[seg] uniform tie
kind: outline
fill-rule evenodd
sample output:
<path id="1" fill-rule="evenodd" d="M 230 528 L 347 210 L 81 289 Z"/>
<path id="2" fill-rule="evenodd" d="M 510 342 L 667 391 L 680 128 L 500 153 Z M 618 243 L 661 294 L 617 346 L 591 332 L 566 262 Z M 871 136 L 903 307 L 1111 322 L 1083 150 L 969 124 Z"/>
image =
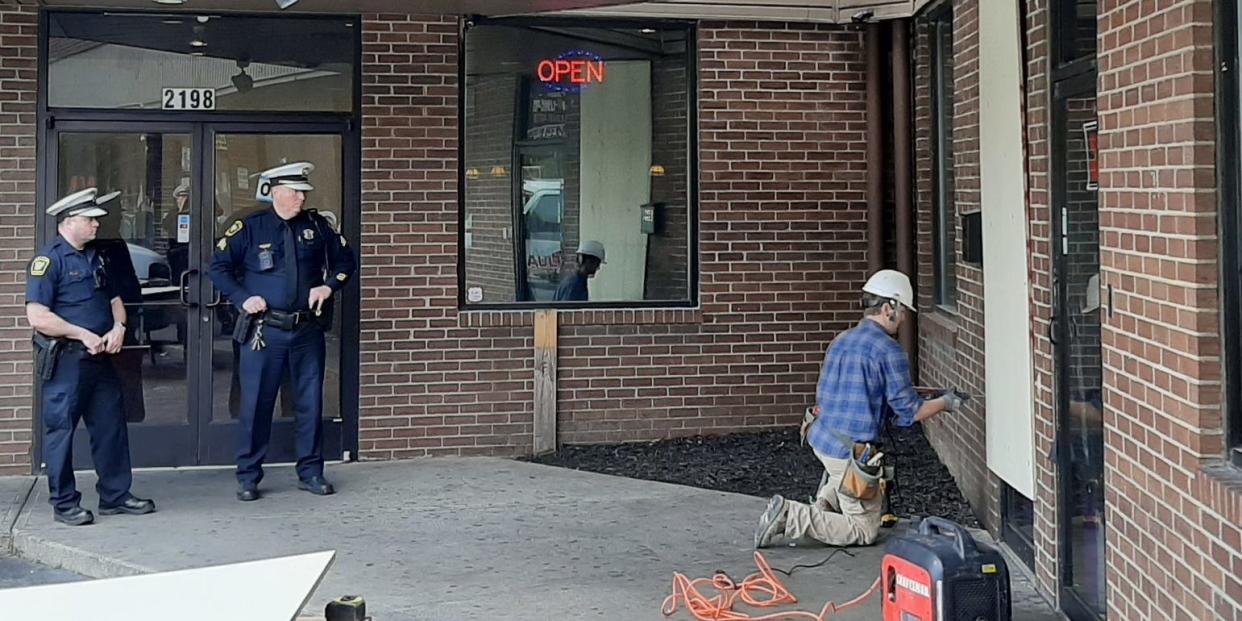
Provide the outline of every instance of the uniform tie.
<path id="1" fill-rule="evenodd" d="M 291 222 L 285 221 L 284 226 L 284 265 L 286 273 L 285 288 L 285 297 L 287 302 L 283 308 L 290 311 L 296 310 L 298 302 L 296 298 L 299 280 L 298 274 L 296 241 L 293 230 L 294 228 Z"/>

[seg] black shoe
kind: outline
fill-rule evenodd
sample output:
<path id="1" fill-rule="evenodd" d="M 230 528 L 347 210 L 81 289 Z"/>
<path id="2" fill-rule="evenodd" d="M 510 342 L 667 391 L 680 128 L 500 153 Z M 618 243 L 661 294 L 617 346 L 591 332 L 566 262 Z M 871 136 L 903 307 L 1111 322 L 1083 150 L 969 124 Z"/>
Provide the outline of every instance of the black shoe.
<path id="1" fill-rule="evenodd" d="M 112 515 L 121 514 L 140 515 L 150 513 L 155 511 L 155 505 L 152 500 L 139 498 L 131 496 L 121 504 L 113 506 L 105 506 L 101 504 L 98 511 L 102 515 Z"/>
<path id="2" fill-rule="evenodd" d="M 84 509 L 80 506 L 75 506 L 66 510 L 54 509 L 54 520 L 72 526 L 78 526 L 90 524 L 94 521 L 94 515 L 89 511 Z"/>
<path id="3" fill-rule="evenodd" d="M 242 483 L 236 495 L 239 501 L 248 502 L 257 500 L 261 498 L 261 494 L 260 494 L 256 484 L 250 484 Z"/>
<path id="4" fill-rule="evenodd" d="M 334 487 L 321 476 L 316 476 L 306 479 L 299 480 L 298 488 L 309 492 L 316 495 L 330 495 L 335 493 Z"/>

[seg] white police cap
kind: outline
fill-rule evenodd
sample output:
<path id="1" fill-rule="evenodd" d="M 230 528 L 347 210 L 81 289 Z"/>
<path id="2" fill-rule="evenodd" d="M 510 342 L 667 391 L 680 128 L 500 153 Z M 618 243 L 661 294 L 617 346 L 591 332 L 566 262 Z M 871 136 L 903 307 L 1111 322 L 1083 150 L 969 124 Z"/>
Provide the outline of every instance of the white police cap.
<path id="1" fill-rule="evenodd" d="M 62 219 L 75 216 L 96 217 L 107 215 L 108 211 L 102 208 L 101 205 L 119 196 L 121 192 L 117 191 L 101 196 L 97 196 L 97 188 L 88 188 L 65 197 L 48 207 L 46 211 L 49 215 L 57 216 Z"/>
<path id="2" fill-rule="evenodd" d="M 310 191 L 314 189 L 308 178 L 315 168 L 313 164 L 308 162 L 296 162 L 275 167 L 260 173 L 261 177 L 268 180 L 272 187 L 282 186 L 301 191 Z"/>

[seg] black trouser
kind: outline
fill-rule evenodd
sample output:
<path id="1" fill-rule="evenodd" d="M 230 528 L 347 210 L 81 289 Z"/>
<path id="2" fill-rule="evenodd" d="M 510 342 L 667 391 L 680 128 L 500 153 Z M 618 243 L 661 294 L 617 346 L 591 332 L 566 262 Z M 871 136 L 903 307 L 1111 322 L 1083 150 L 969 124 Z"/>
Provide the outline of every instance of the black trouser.
<path id="1" fill-rule="evenodd" d="M 116 506 L 128 499 L 132 478 L 128 438 L 119 379 L 109 355 L 89 356 L 80 344 L 74 343 L 67 346 L 57 362 L 54 376 L 43 383 L 41 416 L 44 428 L 43 458 L 46 464 L 51 504 L 58 509 L 68 509 L 80 503 L 81 495 L 76 489 L 72 460 L 73 436 L 79 421 L 84 419 L 89 433 L 93 460 L 98 478 L 97 489 L 102 507 Z"/>

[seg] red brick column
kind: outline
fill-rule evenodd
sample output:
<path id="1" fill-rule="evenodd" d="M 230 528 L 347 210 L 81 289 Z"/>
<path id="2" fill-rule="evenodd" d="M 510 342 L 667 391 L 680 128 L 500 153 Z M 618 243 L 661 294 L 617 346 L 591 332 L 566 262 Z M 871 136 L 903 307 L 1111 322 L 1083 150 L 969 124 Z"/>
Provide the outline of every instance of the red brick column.
<path id="1" fill-rule="evenodd" d="M 0 227 L 0 474 L 30 474 L 32 449 L 33 375 L 29 328 L 25 318 L 25 269 L 34 252 L 36 213 L 35 205 L 36 153 L 37 13 L 32 5 L 0 5 L 0 216 L 5 224 Z"/>
<path id="2" fill-rule="evenodd" d="M 1220 330 L 1215 143 L 1213 3 L 1209 0 L 1172 0 L 1154 4 L 1109 0 L 1099 3 L 1099 108 L 1100 112 L 1102 284 L 1113 289 L 1111 304 L 1105 298 L 1104 353 L 1109 599 L 1109 618 L 1175 619 L 1242 618 L 1242 496 L 1236 483 L 1229 489 L 1216 471 L 1224 450 L 1221 399 Z"/>

